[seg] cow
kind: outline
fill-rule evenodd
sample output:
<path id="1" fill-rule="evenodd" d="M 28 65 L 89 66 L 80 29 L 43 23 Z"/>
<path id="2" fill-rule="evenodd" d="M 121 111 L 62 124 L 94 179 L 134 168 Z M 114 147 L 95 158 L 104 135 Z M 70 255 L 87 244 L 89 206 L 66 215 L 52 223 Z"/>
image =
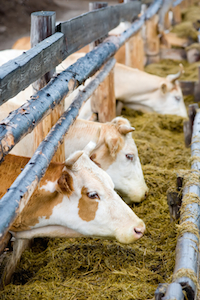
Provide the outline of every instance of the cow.
<path id="1" fill-rule="evenodd" d="M 28 246 L 30 239 L 38 237 L 96 237 L 110 239 L 115 239 L 119 242 L 125 244 L 129 244 L 134 242 L 143 236 L 145 229 L 145 224 L 118 195 L 114 190 L 114 185 L 109 175 L 101 169 L 89 158 L 93 150 L 96 146 L 95 142 L 91 142 L 81 151 L 76 151 L 63 163 L 51 163 L 40 183 L 27 204 L 10 227 L 9 230 L 15 238 L 13 251 L 12 255 L 9 259 L 2 276 L 2 285 L 8 284 L 24 249 Z M 7 187 L 10 183 L 10 180 L 20 172 L 22 166 L 28 162 L 28 158 L 8 155 L 0 166 L 0 170 Z M 10 172 L 6 172 L 11 165 Z"/>
<path id="2" fill-rule="evenodd" d="M 185 106 L 183 97 L 181 89 L 177 80 L 181 75 L 183 71 L 182 64 L 180 71 L 176 74 L 170 74 L 165 78 L 154 75 L 149 74 L 145 72 L 117 63 L 114 70 L 115 85 L 115 91 L 116 99 L 120 101 L 123 106 L 126 106 L 132 109 L 137 110 L 144 112 L 154 112 L 162 114 L 170 114 L 179 116 L 187 118 L 187 111 Z"/>
<path id="3" fill-rule="evenodd" d="M 148 188 L 145 182 L 143 173 L 136 145 L 132 137 L 132 132 L 134 129 L 130 124 L 128 120 L 122 117 L 116 117 L 111 122 L 103 123 L 99 123 L 81 119 L 77 119 L 69 130 L 64 139 L 65 147 L 65 157 L 68 158 L 70 154 L 77 150 L 82 150 L 89 141 L 94 141 L 99 127 L 101 129 L 101 133 L 99 141 L 96 148 L 94 149 L 91 157 L 95 162 L 98 165 L 110 175 L 114 183 L 115 188 L 127 203 L 136 202 L 140 202 L 145 199 L 148 193 Z M 12 149 L 11 153 L 17 155 L 29 157 L 34 154 L 33 143 L 33 131 L 24 138 Z"/>
<path id="4" fill-rule="evenodd" d="M 180 71 L 176 74 L 171 74 L 165 77 L 156 76 L 140 70 L 126 66 L 117 62 L 114 68 L 115 96 L 117 101 L 117 115 L 120 115 L 122 107 L 124 106 L 147 113 L 152 112 L 156 112 L 162 114 L 168 114 L 177 115 L 186 118 L 187 116 L 187 111 L 185 106 L 182 92 L 178 80 L 183 72 L 183 66 L 180 64 Z M 71 55 L 58 66 L 57 70 L 58 72 L 66 68 L 77 61 L 81 57 L 85 56 L 85 53 L 75 53 Z M 92 116 L 90 98 L 82 109 L 82 115 Z M 66 107 L 69 100 L 66 100 Z"/>

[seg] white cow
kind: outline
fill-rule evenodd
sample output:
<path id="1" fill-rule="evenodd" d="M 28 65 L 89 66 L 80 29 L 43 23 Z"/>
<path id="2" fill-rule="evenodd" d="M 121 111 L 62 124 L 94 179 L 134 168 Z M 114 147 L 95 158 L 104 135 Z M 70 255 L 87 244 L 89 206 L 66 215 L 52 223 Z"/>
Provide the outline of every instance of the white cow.
<path id="1" fill-rule="evenodd" d="M 84 150 L 73 153 L 63 164 L 51 163 L 39 186 L 30 199 L 28 205 L 24 208 L 11 226 L 10 231 L 15 238 L 13 253 L 7 264 L 2 277 L 2 285 L 8 284 L 22 253 L 27 246 L 30 239 L 37 237 L 80 237 L 84 236 L 91 237 L 98 237 L 115 239 L 121 243 L 128 244 L 134 242 L 144 234 L 145 228 L 144 222 L 136 216 L 132 210 L 124 203 L 114 190 L 114 186 L 112 181 L 108 174 L 91 161 L 88 156 L 95 147 L 95 143 L 90 142 Z M 0 172 L 4 174 L 4 181 L 9 186 L 11 178 L 18 175 L 22 167 L 28 162 L 28 158 L 20 157 L 13 157 L 8 155 L 0 167 Z M 11 169 L 13 174 L 4 172 L 12 163 L 16 167 Z M 1 187 L 5 190 L 5 186 Z M 7 180 L 5 177 L 7 173 Z"/>
<path id="2" fill-rule="evenodd" d="M 119 103 L 117 110 L 119 116 L 121 112 L 121 109 L 124 105 L 133 109 L 145 112 L 156 112 L 162 114 L 171 114 L 183 117 L 187 117 L 187 111 L 185 106 L 181 89 L 179 85 L 178 79 L 181 75 L 184 67 L 180 66 L 180 71 L 176 74 L 170 74 L 165 78 L 150 74 L 146 72 L 117 63 L 116 62 L 114 70 L 115 92 L 115 96 Z M 70 65 L 76 62 L 79 58 L 83 57 L 86 53 L 75 53 L 71 55 L 59 65 L 58 72 L 66 68 Z M 88 100 L 82 110 L 82 114 L 88 115 L 92 115 L 90 100 Z"/>

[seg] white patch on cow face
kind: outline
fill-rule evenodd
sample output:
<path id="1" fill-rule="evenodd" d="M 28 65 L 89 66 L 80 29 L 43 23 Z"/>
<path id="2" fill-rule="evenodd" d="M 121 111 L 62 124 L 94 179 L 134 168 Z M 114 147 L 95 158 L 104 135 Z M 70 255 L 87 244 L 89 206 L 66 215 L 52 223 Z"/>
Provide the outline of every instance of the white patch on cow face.
<path id="1" fill-rule="evenodd" d="M 117 194 L 114 190 L 112 181 L 107 173 L 98 167 L 91 161 L 87 155 L 83 154 L 78 160 L 73 167 L 73 170 L 67 170 L 73 178 L 74 190 L 72 194 L 68 197 L 64 194 L 62 202 L 58 203 L 54 208 L 51 216 L 47 219 L 44 217 L 40 218 L 39 221 L 33 228 L 37 228 L 54 225 L 66 227 L 72 229 L 72 230 L 85 236 L 109 238 L 114 238 L 123 243 L 131 243 L 135 241 L 143 235 L 145 228 L 144 222 L 135 215 L 132 211 Z M 94 217 L 90 220 L 84 220 L 79 213 L 80 207 L 79 206 L 83 188 L 86 190 L 86 194 L 90 196 L 95 193 L 99 196 L 89 200 L 97 202 L 98 204 L 97 209 Z M 85 209 L 89 209 L 88 205 Z"/>
<path id="2" fill-rule="evenodd" d="M 43 190 L 53 193 L 56 191 L 56 185 L 57 181 L 54 182 L 50 181 L 45 181 L 47 182 L 46 185 L 41 186 L 39 189 L 39 190 Z"/>
<path id="3" fill-rule="evenodd" d="M 137 148 L 132 138 L 131 133 L 127 134 L 125 144 L 121 151 L 118 153 L 116 159 L 113 164 L 110 165 L 106 172 L 111 176 L 115 186 L 115 188 L 127 203 L 134 202 L 141 202 L 145 197 L 148 192 L 148 188 L 145 182 L 138 154 Z"/>

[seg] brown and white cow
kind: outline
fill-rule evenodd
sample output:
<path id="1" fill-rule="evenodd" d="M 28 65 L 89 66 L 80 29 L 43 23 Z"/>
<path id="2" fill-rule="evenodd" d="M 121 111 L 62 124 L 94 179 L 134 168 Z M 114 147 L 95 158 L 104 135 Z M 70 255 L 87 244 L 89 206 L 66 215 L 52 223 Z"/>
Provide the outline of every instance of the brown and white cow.
<path id="1" fill-rule="evenodd" d="M 90 142 L 84 150 L 73 153 L 63 164 L 55 163 L 51 163 L 45 175 L 26 206 L 11 226 L 10 231 L 15 238 L 13 255 L 9 260 L 2 276 L 2 284 L 8 284 L 24 249 L 26 248 L 30 239 L 37 237 L 79 237 L 83 236 L 92 237 L 99 237 L 109 239 L 115 239 L 121 243 L 128 244 L 134 242 L 144 234 L 145 229 L 145 225 L 143 221 L 137 217 L 134 213 L 117 194 L 114 190 L 114 185 L 109 175 L 90 160 L 89 156 L 96 143 Z M 17 168 L 11 170 L 15 177 L 20 171 L 23 164 L 28 162 L 28 158 L 7 156 L 5 160 L 0 167 L 0 172 L 5 174 L 7 178 L 6 183 L 7 186 L 13 174 L 6 172 L 12 161 Z"/>
<path id="2" fill-rule="evenodd" d="M 148 192 L 148 188 L 145 182 L 143 173 L 136 145 L 132 137 L 132 132 L 134 129 L 126 118 L 118 117 L 109 122 L 105 123 L 100 123 L 79 119 L 77 119 L 69 130 L 64 139 L 65 145 L 65 157 L 68 158 L 70 154 L 77 150 L 81 150 L 86 146 L 89 141 L 95 141 L 98 129 L 101 128 L 101 134 L 97 145 L 93 151 L 91 158 L 99 166 L 109 174 L 113 181 L 115 188 L 127 203 L 136 202 L 141 202 L 146 196 Z M 13 154 L 29 157 L 33 155 L 33 132 L 24 138 L 15 146 L 11 152 Z"/>

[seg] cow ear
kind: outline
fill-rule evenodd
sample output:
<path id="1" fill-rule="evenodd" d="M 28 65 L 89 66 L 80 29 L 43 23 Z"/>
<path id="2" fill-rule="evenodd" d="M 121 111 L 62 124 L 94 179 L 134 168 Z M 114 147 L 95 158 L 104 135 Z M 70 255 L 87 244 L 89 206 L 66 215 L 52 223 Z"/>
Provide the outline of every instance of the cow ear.
<path id="1" fill-rule="evenodd" d="M 111 156 L 114 157 L 115 157 L 116 154 L 119 148 L 120 144 L 120 139 L 117 137 L 112 138 L 110 137 L 106 139 L 106 144 L 109 150 Z"/>
<path id="2" fill-rule="evenodd" d="M 166 83 L 162 83 L 161 86 L 161 90 L 163 94 L 166 94 L 167 92 L 167 84 Z"/>
<path id="3" fill-rule="evenodd" d="M 84 152 L 85 151 L 76 151 L 76 152 L 69 156 L 69 158 L 64 162 L 66 163 L 64 163 L 66 167 L 71 168 L 72 168 L 74 164 L 80 157 Z"/>
<path id="4" fill-rule="evenodd" d="M 71 175 L 66 171 L 64 171 L 59 179 L 58 178 L 57 184 L 57 188 L 58 192 L 61 192 L 68 195 L 69 196 L 71 195 L 74 190 L 73 183 L 73 179 Z"/>

